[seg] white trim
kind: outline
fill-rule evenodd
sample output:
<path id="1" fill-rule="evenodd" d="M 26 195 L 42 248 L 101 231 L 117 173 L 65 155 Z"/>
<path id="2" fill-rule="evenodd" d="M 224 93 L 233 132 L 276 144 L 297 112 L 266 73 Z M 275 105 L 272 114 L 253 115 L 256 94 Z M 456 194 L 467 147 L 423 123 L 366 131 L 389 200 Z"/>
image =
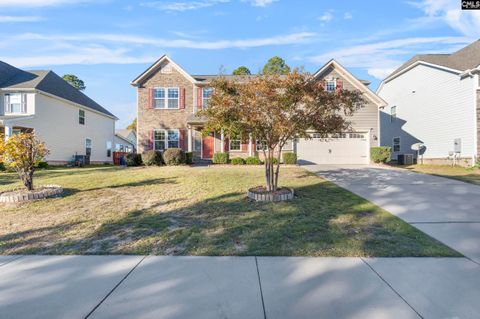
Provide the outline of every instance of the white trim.
<path id="1" fill-rule="evenodd" d="M 473 118 L 474 122 L 474 150 L 472 158 L 472 167 L 476 163 L 479 157 L 478 150 L 478 120 L 479 114 L 477 114 L 480 110 L 480 105 L 477 105 L 477 94 L 480 94 L 480 78 L 479 74 L 475 74 L 473 77 L 474 84 L 473 93 L 473 102 L 474 100 L 473 106 L 474 104 L 473 110 L 474 114 Z M 478 106 L 479 110 L 476 110 Z"/>
<path id="2" fill-rule="evenodd" d="M 228 147 L 229 151 L 230 152 L 242 152 L 242 140 L 240 139 L 230 139 L 229 137 L 229 149 Z M 232 150 L 231 147 L 231 142 L 233 141 L 239 141 L 240 143 L 240 149 L 238 150 Z"/>
<path id="3" fill-rule="evenodd" d="M 362 92 L 366 94 L 369 99 L 380 108 L 385 106 L 388 104 L 385 101 L 373 92 L 364 84 L 359 80 L 339 63 L 333 59 L 328 62 L 316 72 L 313 74 L 313 78 L 316 79 L 331 66 L 335 69 L 339 70 L 345 78 L 351 84 L 357 89 Z"/>
<path id="4" fill-rule="evenodd" d="M 178 71 L 192 83 L 196 83 L 197 81 L 171 59 L 166 55 L 164 55 L 161 57 L 146 70 L 131 82 L 132 87 L 133 86 L 139 86 L 143 81 L 146 77 L 147 77 L 154 71 L 165 61 L 167 61 L 173 65 L 177 70 Z"/>

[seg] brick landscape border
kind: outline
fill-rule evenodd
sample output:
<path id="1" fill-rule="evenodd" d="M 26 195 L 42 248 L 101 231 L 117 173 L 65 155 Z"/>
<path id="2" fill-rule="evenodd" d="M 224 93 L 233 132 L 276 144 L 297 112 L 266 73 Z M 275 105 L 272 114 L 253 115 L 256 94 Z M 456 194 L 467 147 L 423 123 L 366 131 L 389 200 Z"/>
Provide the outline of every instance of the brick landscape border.
<path id="1" fill-rule="evenodd" d="M 11 193 L 15 191 L 8 191 L 0 194 L 0 203 L 17 203 L 48 198 L 49 197 L 58 196 L 63 193 L 63 188 L 58 185 L 41 185 L 44 189 L 40 191 L 36 192 L 36 191 L 28 193 L 16 194 Z"/>
<path id="2" fill-rule="evenodd" d="M 294 197 L 294 190 L 291 188 L 287 188 L 291 191 L 287 194 L 281 194 L 261 193 L 257 193 L 251 190 L 248 191 L 248 198 L 249 198 L 255 201 L 272 202 L 278 202 L 292 200 Z"/>

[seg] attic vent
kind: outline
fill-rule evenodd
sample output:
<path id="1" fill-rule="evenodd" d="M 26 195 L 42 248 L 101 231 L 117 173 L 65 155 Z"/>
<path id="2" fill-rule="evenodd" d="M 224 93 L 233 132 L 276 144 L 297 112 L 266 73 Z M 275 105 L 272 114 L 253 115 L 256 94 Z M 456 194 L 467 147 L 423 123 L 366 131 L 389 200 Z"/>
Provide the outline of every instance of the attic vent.
<path id="1" fill-rule="evenodd" d="M 160 72 L 164 74 L 168 74 L 172 73 L 172 67 L 170 63 L 166 63 L 161 66 Z"/>

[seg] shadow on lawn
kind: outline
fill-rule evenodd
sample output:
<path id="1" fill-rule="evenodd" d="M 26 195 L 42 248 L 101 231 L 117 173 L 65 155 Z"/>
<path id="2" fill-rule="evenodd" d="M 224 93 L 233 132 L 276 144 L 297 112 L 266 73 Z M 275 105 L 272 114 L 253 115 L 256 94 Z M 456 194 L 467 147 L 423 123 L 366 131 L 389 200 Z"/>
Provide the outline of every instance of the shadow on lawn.
<path id="1" fill-rule="evenodd" d="M 4 236 L 0 253 L 19 254 L 31 253 L 42 254 L 147 254 L 170 255 L 238 255 L 323 256 L 459 256 L 455 252 L 394 216 L 383 211 L 363 199 L 325 181 L 296 189 L 297 196 L 293 201 L 281 203 L 250 202 L 243 193 L 234 192 L 207 199 L 192 205 L 168 210 L 161 208 L 176 201 L 158 202 L 144 209 L 130 211 L 123 217 L 101 224 L 90 233 L 79 238 L 68 237 L 68 232 L 83 225 L 75 223 L 29 231 L 27 236 L 21 233 Z M 43 237 L 49 239 L 48 244 L 34 239 Z"/>

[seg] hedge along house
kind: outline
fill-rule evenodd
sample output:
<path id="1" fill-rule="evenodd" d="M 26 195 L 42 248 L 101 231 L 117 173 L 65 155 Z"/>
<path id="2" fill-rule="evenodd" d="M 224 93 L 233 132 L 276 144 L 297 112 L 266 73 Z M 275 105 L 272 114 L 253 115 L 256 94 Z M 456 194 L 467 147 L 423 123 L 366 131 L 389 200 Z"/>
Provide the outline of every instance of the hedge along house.
<path id="1" fill-rule="evenodd" d="M 25 71 L 0 61 L 0 134 L 8 138 L 13 134 L 24 132 L 34 132 L 39 139 L 45 142 L 50 152 L 46 159 L 51 164 L 65 164 L 72 160 L 73 155 L 85 155 L 91 163 L 97 163 L 112 162 L 112 150 L 115 132 L 115 122 L 117 118 L 110 112 L 90 98 L 69 84 L 52 71 L 46 70 Z"/>
<path id="2" fill-rule="evenodd" d="M 168 148 L 178 147 L 193 154 L 196 159 L 211 160 L 215 152 L 228 152 L 231 158 L 238 157 L 257 156 L 261 157 L 263 153 L 261 143 L 252 139 L 232 139 L 219 132 L 212 132 L 203 137 L 201 132 L 206 120 L 196 113 L 207 107 L 212 91 L 209 84 L 217 75 L 190 75 L 167 56 L 164 55 L 130 83 L 137 88 L 137 145 L 139 153 L 151 149 L 163 151 Z M 335 61 L 331 60 L 313 75 L 317 80 L 325 80 L 327 91 L 346 89 L 359 90 L 365 94 L 368 104 L 352 117 L 352 131 L 332 135 L 329 139 L 321 138 L 312 132 L 312 139 L 300 139 L 287 144 L 283 152 L 296 152 L 299 160 L 308 163 L 335 164 L 365 164 L 369 162 L 369 147 L 378 145 L 379 128 L 378 109 L 386 104 L 367 88 L 368 82 L 359 80 Z M 228 79 L 235 81 L 245 80 L 245 76 L 222 75 Z"/>

